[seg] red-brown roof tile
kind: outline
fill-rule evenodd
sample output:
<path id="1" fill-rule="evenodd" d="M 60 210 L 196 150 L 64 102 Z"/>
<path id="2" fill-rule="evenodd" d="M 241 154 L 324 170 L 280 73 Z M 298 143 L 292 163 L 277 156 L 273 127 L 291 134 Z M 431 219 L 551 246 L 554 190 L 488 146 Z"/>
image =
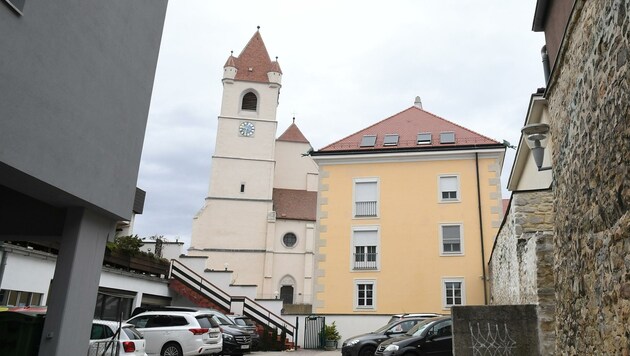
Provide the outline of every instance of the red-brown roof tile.
<path id="1" fill-rule="evenodd" d="M 265 45 L 259 31 L 256 31 L 238 57 L 230 56 L 226 62 L 225 66 L 232 66 L 238 69 L 235 79 L 242 80 L 267 83 L 269 81 L 267 73 L 272 72 L 282 73 L 279 65 L 277 61 L 271 61 Z"/>
<path id="2" fill-rule="evenodd" d="M 273 204 L 277 219 L 301 220 L 312 221 L 316 221 L 317 197 L 317 192 L 301 190 L 297 190 L 274 188 L 273 191 Z"/>
<path id="3" fill-rule="evenodd" d="M 367 151 L 376 150 L 390 150 L 416 148 L 420 149 L 430 147 L 434 149 L 442 147 L 446 149 L 454 147 L 481 145 L 496 145 L 500 143 L 438 116 L 417 107 L 413 106 L 405 110 L 327 146 L 317 152 L 352 151 L 363 150 Z M 377 135 L 376 144 L 372 147 L 359 147 L 364 135 Z M 398 145 L 389 146 L 382 145 L 386 134 L 399 134 Z M 455 132 L 455 143 L 440 143 L 440 132 Z M 419 145 L 416 140 L 419 133 L 432 133 L 431 144 Z"/>
<path id="4" fill-rule="evenodd" d="M 295 123 L 292 123 L 282 135 L 276 140 L 281 141 L 293 142 L 304 143 L 310 143 L 299 129 Z"/>

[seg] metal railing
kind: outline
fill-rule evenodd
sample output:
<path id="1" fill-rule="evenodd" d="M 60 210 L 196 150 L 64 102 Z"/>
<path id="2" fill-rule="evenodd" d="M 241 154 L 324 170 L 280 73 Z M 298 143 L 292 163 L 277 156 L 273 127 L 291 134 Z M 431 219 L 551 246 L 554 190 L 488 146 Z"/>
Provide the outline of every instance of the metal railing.
<path id="1" fill-rule="evenodd" d="M 289 336 L 293 337 L 295 334 L 295 326 L 269 310 L 247 297 L 241 296 L 233 297 L 198 274 L 177 260 L 171 260 L 170 278 L 174 278 L 190 288 L 197 291 L 214 303 L 221 306 L 226 310 L 231 310 L 232 298 L 243 303 L 243 314 L 249 317 L 260 325 L 264 325 L 282 330 Z"/>
<path id="2" fill-rule="evenodd" d="M 353 270 L 368 270 L 377 269 L 377 253 L 354 253 L 353 266 Z"/>
<path id="3" fill-rule="evenodd" d="M 355 202 L 355 216 L 358 217 L 364 217 L 377 216 L 377 201 L 366 201 L 358 202 L 359 201 Z"/>

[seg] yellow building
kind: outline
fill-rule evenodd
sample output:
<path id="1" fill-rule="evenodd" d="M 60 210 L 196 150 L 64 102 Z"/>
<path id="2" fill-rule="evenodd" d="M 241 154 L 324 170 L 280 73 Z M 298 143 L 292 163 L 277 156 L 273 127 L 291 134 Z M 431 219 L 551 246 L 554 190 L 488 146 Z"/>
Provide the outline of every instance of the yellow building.
<path id="1" fill-rule="evenodd" d="M 502 144 L 423 110 L 418 97 L 414 106 L 312 153 L 319 166 L 318 227 L 314 312 L 326 314 L 386 314 L 418 312 L 450 313 L 450 305 L 487 304 L 487 264 L 497 230 L 503 215 L 500 179 L 505 150 Z"/>

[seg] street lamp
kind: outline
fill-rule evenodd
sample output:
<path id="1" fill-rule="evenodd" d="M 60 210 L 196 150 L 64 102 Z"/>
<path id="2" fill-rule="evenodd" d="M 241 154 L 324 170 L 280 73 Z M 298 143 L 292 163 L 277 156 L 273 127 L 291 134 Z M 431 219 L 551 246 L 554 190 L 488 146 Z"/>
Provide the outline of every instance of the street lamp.
<path id="1" fill-rule="evenodd" d="M 521 130 L 522 133 L 525 137 L 525 141 L 530 149 L 534 158 L 538 171 L 549 170 L 553 167 L 550 166 L 542 167 L 544 156 L 544 151 L 548 140 L 549 130 L 549 124 L 539 123 L 537 124 L 532 124 L 524 126 Z"/>

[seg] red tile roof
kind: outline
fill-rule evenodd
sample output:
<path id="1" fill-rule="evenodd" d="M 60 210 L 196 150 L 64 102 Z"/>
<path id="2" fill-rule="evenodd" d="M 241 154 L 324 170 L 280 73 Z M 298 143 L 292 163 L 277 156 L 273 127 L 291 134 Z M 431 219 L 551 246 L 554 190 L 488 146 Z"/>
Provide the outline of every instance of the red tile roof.
<path id="1" fill-rule="evenodd" d="M 433 149 L 490 145 L 496 146 L 500 143 L 438 116 L 417 107 L 413 106 L 405 110 L 327 146 L 317 151 L 322 153 L 340 151 L 363 151 L 407 149 L 413 148 L 418 149 L 432 148 Z M 377 135 L 375 146 L 367 147 L 359 147 L 364 135 Z M 418 145 L 417 140 L 418 133 L 432 133 L 431 144 Z M 455 143 L 440 143 L 440 136 L 441 132 L 454 132 L 455 138 Z M 399 139 L 397 145 L 383 145 L 384 137 L 389 134 L 399 134 Z"/>
<path id="2" fill-rule="evenodd" d="M 230 56 L 223 67 L 232 66 L 238 69 L 235 79 L 242 80 L 267 83 L 269 81 L 267 73 L 272 72 L 282 73 L 279 65 L 277 61 L 271 61 L 265 45 L 259 31 L 256 31 L 238 57 Z"/>
<path id="3" fill-rule="evenodd" d="M 292 123 L 282 135 L 276 140 L 281 141 L 293 142 L 304 143 L 310 143 L 302 133 L 299 129 L 295 123 Z"/>
<path id="4" fill-rule="evenodd" d="M 316 220 L 317 199 L 317 192 L 301 190 L 297 190 L 274 188 L 273 191 L 273 204 L 277 219 L 301 220 L 314 221 Z"/>
<path id="5" fill-rule="evenodd" d="M 508 210 L 510 201 L 510 199 L 502 199 L 503 212 L 504 216 Z"/>

